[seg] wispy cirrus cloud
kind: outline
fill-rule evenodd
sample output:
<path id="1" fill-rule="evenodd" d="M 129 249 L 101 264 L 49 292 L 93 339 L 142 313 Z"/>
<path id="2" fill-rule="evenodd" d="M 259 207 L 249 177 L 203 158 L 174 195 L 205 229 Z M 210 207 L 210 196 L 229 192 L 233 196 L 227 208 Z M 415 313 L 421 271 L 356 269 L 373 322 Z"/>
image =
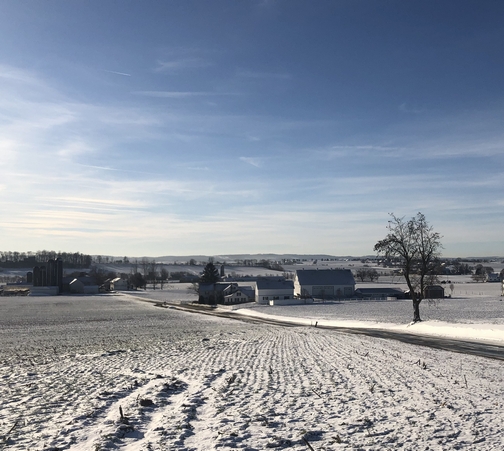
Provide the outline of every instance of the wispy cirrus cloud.
<path id="1" fill-rule="evenodd" d="M 239 77 L 257 79 L 273 79 L 282 80 L 291 79 L 292 75 L 288 73 L 276 72 L 271 72 L 255 71 L 242 69 L 238 69 L 235 74 Z"/>
<path id="2" fill-rule="evenodd" d="M 104 69 L 104 73 L 105 72 L 118 75 L 124 76 L 131 77 L 132 75 L 128 73 L 115 71 L 111 70 L 108 70 Z"/>
<path id="3" fill-rule="evenodd" d="M 136 95 L 140 95 L 149 97 L 166 98 L 189 98 L 194 97 L 217 96 L 222 96 L 239 95 L 235 93 L 225 92 L 201 91 L 133 91 L 132 94 Z"/>
<path id="4" fill-rule="evenodd" d="M 40 87 L 46 86 L 39 78 L 29 71 L 17 68 L 12 66 L 0 64 L 0 79 L 3 79 L 7 81 L 21 83 L 26 86 L 27 85 L 32 85 Z"/>
<path id="5" fill-rule="evenodd" d="M 255 167 L 260 168 L 261 166 L 261 161 L 259 158 L 249 157 L 240 157 L 239 159 L 245 163 Z"/>
<path id="6" fill-rule="evenodd" d="M 77 156 L 93 154 L 97 150 L 84 142 L 79 140 L 76 140 L 62 145 L 60 149 L 56 153 L 61 157 L 67 159 L 71 159 Z"/>
<path id="7" fill-rule="evenodd" d="M 183 57 L 175 59 L 167 60 L 157 60 L 156 65 L 153 72 L 160 73 L 169 73 L 179 71 L 185 69 L 190 69 L 208 67 L 215 65 L 213 63 L 205 59 L 197 57 Z"/>
<path id="8" fill-rule="evenodd" d="M 379 155 L 383 157 L 396 155 L 401 149 L 393 146 L 371 145 L 336 145 L 329 148 L 317 149 L 312 149 L 308 152 L 317 159 L 326 160 L 334 160 L 332 159 L 370 155 Z"/>
<path id="9" fill-rule="evenodd" d="M 419 114 L 425 112 L 425 110 L 409 106 L 407 103 L 403 103 L 399 105 L 398 109 L 403 112 L 408 113 L 415 114 Z"/>

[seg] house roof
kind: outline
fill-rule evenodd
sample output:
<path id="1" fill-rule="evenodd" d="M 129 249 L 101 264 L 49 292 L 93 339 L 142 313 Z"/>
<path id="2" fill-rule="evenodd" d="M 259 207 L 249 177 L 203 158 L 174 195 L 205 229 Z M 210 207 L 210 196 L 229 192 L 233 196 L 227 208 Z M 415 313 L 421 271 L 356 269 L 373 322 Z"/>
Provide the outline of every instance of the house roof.
<path id="1" fill-rule="evenodd" d="M 289 290 L 293 290 L 294 285 L 292 280 L 287 280 L 279 278 L 259 278 L 256 282 L 257 290 L 269 290 L 273 289 L 283 290 L 281 289 Z"/>
<path id="2" fill-rule="evenodd" d="M 216 293 L 220 293 L 231 287 L 232 285 L 236 285 L 236 283 L 224 282 L 218 282 L 214 283 L 200 283 L 199 286 L 199 290 L 200 292 L 211 291 L 215 291 Z"/>
<path id="3" fill-rule="evenodd" d="M 255 294 L 255 293 L 252 287 L 248 286 L 240 286 L 236 291 L 229 294 L 224 297 L 231 297 L 235 296 L 237 292 L 241 292 L 244 296 L 246 296 L 250 298 L 254 298 Z"/>
<path id="4" fill-rule="evenodd" d="M 78 282 L 82 283 L 85 286 L 93 286 L 97 285 L 96 281 L 93 278 L 89 277 L 85 276 L 87 277 L 78 277 L 73 279 L 70 283 L 71 284 Z"/>
<path id="5" fill-rule="evenodd" d="M 302 285 L 355 285 L 355 281 L 352 272 L 348 269 L 310 270 L 303 270 L 296 270 L 296 276 L 301 286 Z"/>

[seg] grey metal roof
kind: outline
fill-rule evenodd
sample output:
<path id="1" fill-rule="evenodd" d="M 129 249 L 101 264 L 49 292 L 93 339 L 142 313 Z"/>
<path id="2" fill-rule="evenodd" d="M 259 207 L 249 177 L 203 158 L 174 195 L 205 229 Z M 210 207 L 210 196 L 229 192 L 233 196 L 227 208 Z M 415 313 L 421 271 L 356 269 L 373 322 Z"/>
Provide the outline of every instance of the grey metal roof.
<path id="1" fill-rule="evenodd" d="M 285 289 L 289 290 L 294 289 L 294 282 L 291 280 L 287 280 L 279 278 L 259 278 L 256 282 L 257 288 L 260 290 L 265 290 L 276 289 L 280 290 Z"/>
<path id="2" fill-rule="evenodd" d="M 347 269 L 310 270 L 297 270 L 296 273 L 300 285 L 323 285 L 327 286 L 332 285 L 355 285 L 355 281 L 352 272 Z"/>

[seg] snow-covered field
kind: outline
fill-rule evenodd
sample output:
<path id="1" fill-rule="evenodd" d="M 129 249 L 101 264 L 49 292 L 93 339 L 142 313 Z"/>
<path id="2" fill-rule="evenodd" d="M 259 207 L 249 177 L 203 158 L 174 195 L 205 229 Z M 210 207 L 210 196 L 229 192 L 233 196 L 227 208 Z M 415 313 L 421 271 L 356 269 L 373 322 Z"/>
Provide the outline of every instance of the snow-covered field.
<path id="1" fill-rule="evenodd" d="M 504 362 L 362 336 L 349 335 L 313 327 L 285 327 L 249 323 L 155 307 L 129 296 L 0 298 L 0 450 L 196 450 L 229 449 L 368 450 L 503 450 Z M 251 311 L 322 321 L 355 320 L 407 324 L 411 318 L 410 303 L 350 302 L 307 307 L 262 307 Z M 466 323 L 503 324 L 504 301 L 484 292 L 422 306 L 423 318 L 460 324 Z M 164 292 L 142 294 L 158 299 L 177 299 L 184 294 L 171 287 Z"/>

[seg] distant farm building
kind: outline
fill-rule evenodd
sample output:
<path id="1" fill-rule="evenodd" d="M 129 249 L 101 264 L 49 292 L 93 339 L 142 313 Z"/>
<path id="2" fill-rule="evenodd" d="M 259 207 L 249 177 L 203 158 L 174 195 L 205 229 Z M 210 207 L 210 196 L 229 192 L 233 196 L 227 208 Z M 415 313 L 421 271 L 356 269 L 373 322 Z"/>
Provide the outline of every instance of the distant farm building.
<path id="1" fill-rule="evenodd" d="M 489 273 L 487 277 L 487 282 L 500 282 L 501 280 L 501 274 L 496 272 L 492 272 L 494 273 Z"/>
<path id="2" fill-rule="evenodd" d="M 360 288 L 356 289 L 354 295 L 359 298 L 368 299 L 376 299 L 380 300 L 395 299 L 404 299 L 405 295 L 404 291 L 394 288 L 387 288 Z"/>
<path id="3" fill-rule="evenodd" d="M 431 285 L 424 288 L 424 296 L 422 296 L 426 299 L 441 299 L 445 297 L 444 290 L 443 286 L 437 285 Z"/>
<path id="4" fill-rule="evenodd" d="M 242 286 L 235 282 L 217 282 L 215 283 L 200 283 L 198 288 L 199 300 L 200 303 L 215 304 L 237 304 L 249 302 L 254 302 L 254 288 L 250 286 Z"/>
<path id="5" fill-rule="evenodd" d="M 74 278 L 69 284 L 69 289 L 72 294 L 99 294 L 99 287 L 93 279 L 89 277 L 80 277 L 78 278 Z"/>
<path id="6" fill-rule="evenodd" d="M 31 281 L 32 286 L 30 289 L 30 295 L 57 295 L 62 292 L 63 280 L 63 262 L 59 257 L 57 260 L 49 259 L 45 266 L 35 266 L 32 272 L 27 273 L 27 280 Z"/>
<path id="7" fill-rule="evenodd" d="M 257 278 L 255 292 L 255 299 L 258 304 L 284 305 L 293 304 L 295 303 L 294 294 L 294 285 L 292 280 L 286 280 L 283 278 L 271 277 Z"/>
<path id="8" fill-rule="evenodd" d="M 238 286 L 236 291 L 229 292 L 223 296 L 223 303 L 226 304 L 233 304 L 231 305 L 245 303 L 254 302 L 255 294 L 253 287 L 249 286 Z"/>
<path id="9" fill-rule="evenodd" d="M 355 290 L 355 280 L 351 271 L 347 269 L 309 270 L 302 269 L 296 271 L 294 282 L 294 291 L 296 296 L 302 297 L 332 298 L 344 298 L 353 297 Z"/>
<path id="10" fill-rule="evenodd" d="M 115 278 L 110 281 L 110 290 L 113 291 L 125 291 L 129 289 L 129 284 L 127 280 L 125 279 L 119 278 Z"/>

